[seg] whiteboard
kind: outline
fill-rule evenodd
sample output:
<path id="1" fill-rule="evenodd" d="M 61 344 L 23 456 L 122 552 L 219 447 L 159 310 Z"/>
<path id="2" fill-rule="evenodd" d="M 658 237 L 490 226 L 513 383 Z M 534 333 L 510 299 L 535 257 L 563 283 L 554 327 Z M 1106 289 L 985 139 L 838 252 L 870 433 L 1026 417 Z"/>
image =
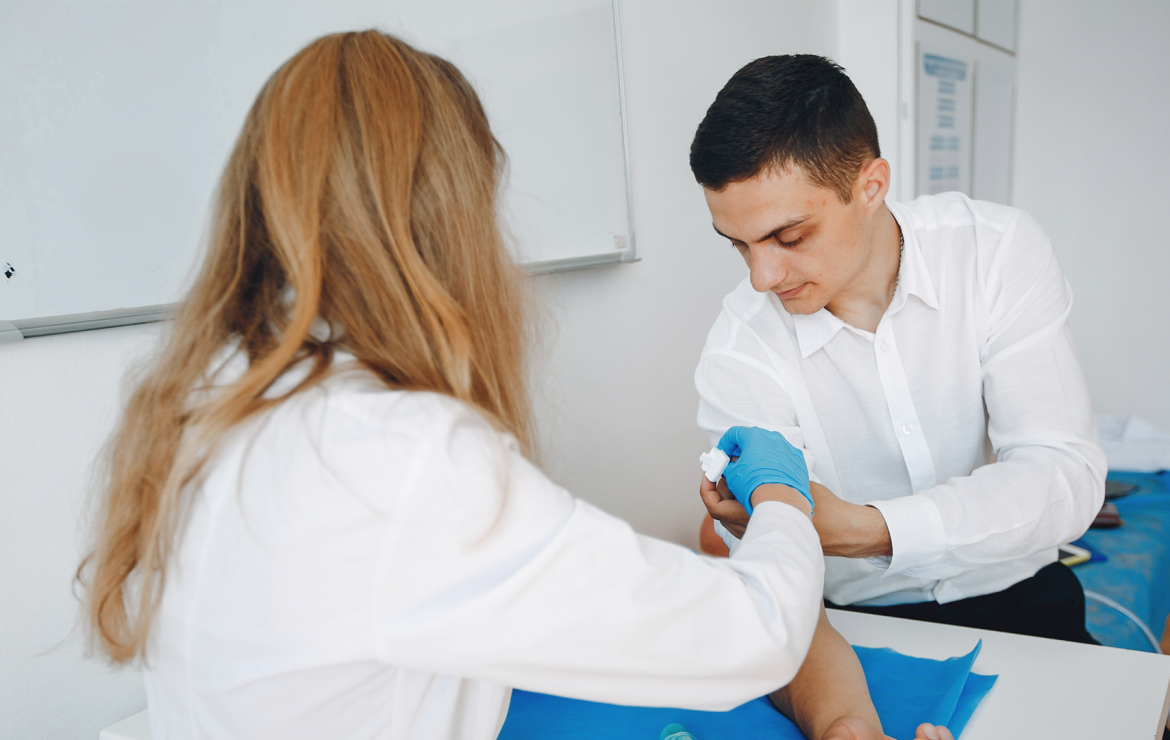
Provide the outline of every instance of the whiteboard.
<path id="1" fill-rule="evenodd" d="M 0 329 L 20 329 L 22 336 L 160 318 L 181 297 L 201 259 L 213 190 L 247 111 L 265 80 L 286 60 L 313 39 L 328 33 L 376 27 L 455 62 L 479 91 L 496 134 L 510 157 L 510 174 L 502 207 L 519 259 L 538 272 L 633 258 L 616 8 L 612 0 L 382 0 L 377 2 L 346 0 L 73 0 L 0 2 Z"/>

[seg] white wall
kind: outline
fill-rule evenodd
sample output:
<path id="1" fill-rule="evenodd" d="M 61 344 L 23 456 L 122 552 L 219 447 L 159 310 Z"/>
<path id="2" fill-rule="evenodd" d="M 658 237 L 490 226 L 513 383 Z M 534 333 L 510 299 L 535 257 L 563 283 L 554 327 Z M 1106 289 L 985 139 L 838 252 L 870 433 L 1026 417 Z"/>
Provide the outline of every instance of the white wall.
<path id="1" fill-rule="evenodd" d="M 747 272 L 734 250 L 713 233 L 701 193 L 687 168 L 691 134 L 724 81 L 744 63 L 762 55 L 799 52 L 834 55 L 837 41 L 835 2 L 662 2 L 622 0 L 621 7 L 637 238 L 641 263 L 537 279 L 547 301 L 551 332 L 538 375 L 543 379 L 539 407 L 548 471 L 571 491 L 632 522 L 641 531 L 694 546 L 703 509 L 697 498 L 698 456 L 708 442 L 695 426 L 697 399 L 691 378 L 705 335 L 719 309 L 720 300 Z M 138 327 L 38 339 L 0 348 L 0 619 L 0 738 L 94 739 L 100 727 L 143 707 L 141 684 L 133 670 L 110 676 L 98 661 L 84 660 L 76 635 L 46 655 L 41 654 L 71 635 L 76 609 L 69 583 L 82 549 L 81 512 L 92 459 L 115 420 L 120 378 L 135 357 L 150 347 L 158 328 Z"/>
<path id="2" fill-rule="evenodd" d="M 908 116 L 913 109 L 913 44 L 909 37 L 912 32 L 913 2 L 905 0 L 838 0 L 838 44 L 834 60 L 842 66 L 864 99 L 877 127 L 882 157 L 890 162 L 891 174 L 890 200 L 908 200 L 914 197 L 913 123 Z"/>
<path id="3" fill-rule="evenodd" d="M 1170 372 L 1170 234 L 1164 224 L 1170 196 L 1170 127 L 1170 42 L 1170 3 L 1123 0 L 1053 2 L 1026 0 L 1020 6 L 1014 204 L 1030 212 L 1049 233 L 1076 296 L 1071 323 L 1096 409 L 1120 415 L 1136 413 L 1170 430 L 1170 392 L 1165 381 Z"/>
<path id="4" fill-rule="evenodd" d="M 80 632 L 74 628 L 78 607 L 69 586 L 87 542 L 82 517 L 90 481 L 90 464 L 116 419 L 124 370 L 152 347 L 160 327 L 153 325 L 58 336 L 0 345 L 0 739 L 52 738 L 94 740 L 100 728 L 143 707 L 141 680 L 133 670 L 111 674 L 100 661 L 83 659 Z"/>

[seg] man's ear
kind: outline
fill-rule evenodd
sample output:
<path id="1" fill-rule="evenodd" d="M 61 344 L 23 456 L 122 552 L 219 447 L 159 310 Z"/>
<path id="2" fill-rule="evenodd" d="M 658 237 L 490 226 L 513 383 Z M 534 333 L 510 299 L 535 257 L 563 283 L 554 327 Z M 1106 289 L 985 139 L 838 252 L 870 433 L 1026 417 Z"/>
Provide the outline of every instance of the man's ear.
<path id="1" fill-rule="evenodd" d="M 858 184 L 863 207 L 871 213 L 876 211 L 884 201 L 890 187 L 890 169 L 888 161 L 879 157 L 871 160 L 862 167 L 858 176 Z"/>

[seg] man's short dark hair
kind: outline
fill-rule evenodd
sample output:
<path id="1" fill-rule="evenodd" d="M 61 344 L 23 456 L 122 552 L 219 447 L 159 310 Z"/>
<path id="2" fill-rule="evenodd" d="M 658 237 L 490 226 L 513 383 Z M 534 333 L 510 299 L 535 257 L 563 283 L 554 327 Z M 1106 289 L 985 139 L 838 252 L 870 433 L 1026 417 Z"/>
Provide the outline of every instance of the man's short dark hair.
<path id="1" fill-rule="evenodd" d="M 799 166 L 814 185 L 833 190 L 843 203 L 849 203 L 859 170 L 867 161 L 880 155 L 876 126 L 861 95 L 840 66 L 826 58 L 813 55 L 786 55 L 760 58 L 739 69 L 718 94 L 697 130 L 690 149 L 690 166 L 700 185 L 718 192 L 730 184 L 754 178 L 767 170 Z"/>

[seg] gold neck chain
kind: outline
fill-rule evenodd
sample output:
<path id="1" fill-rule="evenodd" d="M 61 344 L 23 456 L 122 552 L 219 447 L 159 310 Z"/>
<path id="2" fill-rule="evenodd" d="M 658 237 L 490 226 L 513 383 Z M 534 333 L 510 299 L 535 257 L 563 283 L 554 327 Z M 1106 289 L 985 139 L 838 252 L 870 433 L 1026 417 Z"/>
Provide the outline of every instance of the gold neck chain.
<path id="1" fill-rule="evenodd" d="M 891 301 L 894 295 L 896 295 L 897 289 L 900 282 L 900 271 L 904 249 L 904 236 L 899 226 L 899 237 L 900 241 L 899 248 L 899 252 L 898 271 L 896 275 L 895 285 L 891 297 Z"/>

